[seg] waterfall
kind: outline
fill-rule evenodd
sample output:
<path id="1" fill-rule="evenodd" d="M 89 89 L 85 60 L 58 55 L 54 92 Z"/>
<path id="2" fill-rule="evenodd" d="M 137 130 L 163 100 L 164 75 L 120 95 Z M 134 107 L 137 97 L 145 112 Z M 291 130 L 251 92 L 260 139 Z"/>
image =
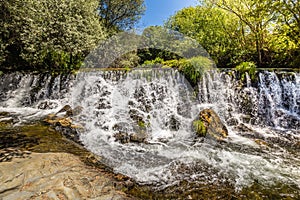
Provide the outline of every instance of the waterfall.
<path id="1" fill-rule="evenodd" d="M 44 102 L 51 100 L 60 100 L 55 103 L 57 103 L 67 97 L 71 87 L 72 81 L 75 77 L 69 74 L 65 75 L 61 75 L 39 74 L 29 73 L 23 74 L 19 72 L 3 74 L 0 79 L 0 107 L 32 107 L 43 109 L 56 107 L 59 105 L 53 106 L 55 105 L 50 106 L 40 105 Z"/>
<path id="2" fill-rule="evenodd" d="M 300 156 L 299 152 L 300 130 L 300 73 L 276 72 L 264 71 L 258 72 L 257 79 L 253 81 L 247 73 L 244 80 L 240 80 L 235 71 L 210 71 L 205 73 L 195 89 L 190 86 L 184 77 L 178 71 L 170 69 L 137 69 L 129 72 L 123 71 L 82 71 L 75 75 L 66 75 L 52 76 L 48 74 L 27 74 L 15 73 L 2 75 L 0 81 L 0 110 L 20 113 L 23 117 L 44 115 L 55 112 L 67 103 L 73 107 L 79 106 L 83 108 L 81 114 L 72 119 L 84 126 L 84 130 L 79 130 L 80 138 L 85 147 L 94 153 L 100 155 L 105 163 L 116 171 L 130 176 L 140 183 L 153 185 L 158 188 L 165 188 L 184 180 L 196 183 L 218 184 L 225 183 L 235 185 L 237 189 L 250 185 L 255 182 L 265 185 L 271 185 L 280 182 L 300 187 Z M 217 113 L 229 130 L 229 137 L 222 143 L 206 138 L 198 138 L 192 130 L 192 122 L 202 109 L 211 108 Z"/>
<path id="3" fill-rule="evenodd" d="M 258 74 L 258 86 L 251 82 L 251 79 L 247 78 L 246 83 L 243 85 L 240 80 L 236 79 L 235 72 L 231 71 L 230 74 L 226 72 L 217 73 L 207 72 L 199 83 L 199 99 L 202 104 L 208 104 L 219 112 L 229 125 L 233 122 L 240 122 L 263 126 L 271 126 L 276 128 L 299 129 L 300 125 L 300 91 L 299 74 L 295 73 L 278 73 L 266 71 L 260 72 Z"/>
<path id="4" fill-rule="evenodd" d="M 56 112 L 69 102 L 70 91 L 74 82 L 75 78 L 72 74 L 60 75 L 42 74 L 14 72 L 1 75 L 0 80 L 0 111 L 9 112 L 19 115 L 18 120 L 20 123 L 24 123 L 29 122 L 33 120 L 37 120 L 46 115 L 50 113 Z"/>
<path id="5" fill-rule="evenodd" d="M 198 85 L 198 93 L 191 88 L 182 75 L 174 70 L 151 69 L 134 70 L 121 76 L 106 78 L 105 72 L 94 72 L 79 74 L 73 96 L 74 107 L 80 105 L 84 107 L 83 114 L 76 119 L 85 125 L 86 129 L 81 135 L 81 140 L 89 150 L 103 157 L 103 161 L 117 172 L 125 174 L 144 184 L 154 184 L 159 188 L 174 184 L 181 180 L 200 182 L 218 182 L 220 177 L 239 188 L 257 181 L 263 184 L 270 184 L 277 181 L 300 185 L 299 154 L 295 154 L 292 158 L 281 151 L 284 145 L 293 145 L 299 141 L 299 74 L 293 73 L 284 75 L 273 72 L 259 72 L 259 78 L 255 84 L 247 75 L 244 83 L 237 79 L 235 71 L 227 72 L 220 72 L 212 71 L 205 73 Z M 203 108 L 211 108 L 216 111 L 230 130 L 226 145 L 221 145 L 217 142 L 208 140 L 198 140 L 191 128 L 192 121 Z M 260 139 L 270 143 L 270 149 L 261 150 L 261 146 L 256 142 Z"/>

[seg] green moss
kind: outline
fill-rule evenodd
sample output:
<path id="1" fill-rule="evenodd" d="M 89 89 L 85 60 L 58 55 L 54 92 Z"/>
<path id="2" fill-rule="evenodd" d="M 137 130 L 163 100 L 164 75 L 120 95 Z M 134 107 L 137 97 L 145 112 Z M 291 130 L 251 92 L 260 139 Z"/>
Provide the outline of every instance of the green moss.
<path id="1" fill-rule="evenodd" d="M 207 132 L 207 129 L 204 123 L 200 120 L 195 120 L 193 123 L 193 125 L 194 129 L 199 136 L 205 137 Z"/>
<path id="2" fill-rule="evenodd" d="M 141 120 L 138 121 L 138 126 L 142 128 L 145 128 L 146 126 L 145 122 Z"/>
<path id="3" fill-rule="evenodd" d="M 128 66 L 125 66 L 124 70 L 127 72 L 130 72 L 131 70 L 132 69 Z"/>

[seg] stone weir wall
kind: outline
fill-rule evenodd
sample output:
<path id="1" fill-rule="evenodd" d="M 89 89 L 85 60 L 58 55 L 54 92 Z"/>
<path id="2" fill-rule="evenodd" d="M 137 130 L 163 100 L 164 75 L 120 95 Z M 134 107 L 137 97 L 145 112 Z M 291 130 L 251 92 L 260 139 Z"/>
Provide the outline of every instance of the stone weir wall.
<path id="1" fill-rule="evenodd" d="M 55 101 L 64 100 L 68 103 L 70 97 L 70 93 L 73 87 L 77 80 L 77 74 L 67 74 L 53 75 L 49 73 L 32 73 L 14 72 L 12 73 L 2 74 L 0 77 L 0 107 L 6 107 L 4 108 L 15 107 L 31 107 L 41 109 L 52 109 L 62 105 Z M 126 71 L 122 70 L 113 70 L 109 71 L 101 71 L 102 76 L 106 79 L 117 80 L 126 74 Z M 93 73 L 86 70 L 86 72 L 79 72 L 82 74 Z"/>
<path id="2" fill-rule="evenodd" d="M 198 99 L 200 104 L 213 104 L 218 101 L 219 109 L 219 113 L 223 119 L 228 119 L 229 124 L 237 120 L 248 121 L 252 124 L 257 124 L 261 122 L 265 125 L 270 126 L 277 126 L 286 128 L 299 126 L 300 106 L 300 76 L 298 72 L 280 71 L 258 71 L 255 76 L 255 81 L 248 73 L 240 74 L 232 70 L 218 71 L 208 72 L 204 74 L 198 85 Z M 24 73 L 18 72 L 3 74 L 0 77 L 0 108 L 22 108 L 27 107 L 44 110 L 51 109 L 60 109 L 66 105 L 72 105 L 74 88 L 78 87 L 78 83 L 95 73 L 107 80 L 117 82 L 130 74 L 136 78 L 143 77 L 150 78 L 156 76 L 161 75 L 160 71 L 168 71 L 165 69 L 138 69 L 129 72 L 125 70 L 96 70 L 90 69 L 80 71 L 77 75 L 73 74 L 68 74 L 56 75 L 46 74 Z M 240 119 L 234 119 L 235 114 L 242 114 Z"/>

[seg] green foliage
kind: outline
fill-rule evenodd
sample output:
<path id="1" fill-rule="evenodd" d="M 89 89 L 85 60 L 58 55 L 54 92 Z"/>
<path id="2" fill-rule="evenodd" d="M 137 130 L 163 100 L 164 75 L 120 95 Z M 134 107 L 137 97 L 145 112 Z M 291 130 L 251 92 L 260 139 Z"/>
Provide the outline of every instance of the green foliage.
<path id="1" fill-rule="evenodd" d="M 280 0 L 274 1 L 268 0 L 270 6 L 271 4 L 271 8 L 275 10 L 280 14 L 278 18 L 277 17 L 278 22 L 277 24 L 281 23 L 285 25 L 284 32 L 291 40 L 297 44 L 299 44 L 300 40 L 300 15 L 299 13 L 300 9 L 300 5 L 299 1 L 291 0 Z"/>
<path id="2" fill-rule="evenodd" d="M 267 46 L 266 36 L 269 32 L 274 21 L 276 19 L 275 10 L 270 7 L 270 1 L 252 0 L 208 0 L 216 6 L 234 15 L 243 23 L 245 32 L 246 31 L 243 36 L 247 37 L 247 41 L 253 43 L 249 45 L 249 47 L 254 46 L 256 55 L 255 59 L 260 67 L 265 59 L 264 55 L 266 44 Z"/>
<path id="3" fill-rule="evenodd" d="M 179 68 L 182 64 L 183 61 L 184 63 L 184 59 L 177 60 L 173 59 L 175 60 L 168 60 L 161 63 L 165 66 L 167 66 L 171 68 L 175 68 L 179 69 Z"/>
<path id="4" fill-rule="evenodd" d="M 194 39 L 206 50 L 216 63 L 220 67 L 227 67 L 232 64 L 231 62 L 231 58 L 234 53 L 239 51 L 242 44 L 241 26 L 238 19 L 233 15 L 220 9 L 216 8 L 212 8 L 208 6 L 198 6 L 196 7 L 191 7 L 185 8 L 179 11 L 173 16 L 169 19 L 165 25 L 166 27 L 180 32 Z"/>
<path id="5" fill-rule="evenodd" d="M 204 123 L 200 120 L 194 120 L 193 123 L 193 127 L 196 132 L 199 136 L 205 137 L 207 132 L 207 129 Z"/>
<path id="6" fill-rule="evenodd" d="M 189 58 L 194 57 L 200 55 L 207 55 L 206 51 L 200 46 L 198 42 L 190 38 L 185 35 L 175 31 L 159 26 L 150 26 L 143 31 L 142 36 L 142 45 L 143 49 L 138 52 L 138 54 L 141 58 L 141 64 L 147 60 L 153 60 L 157 58 L 157 57 L 161 58 L 166 61 L 167 60 L 177 59 L 184 58 Z"/>
<path id="7" fill-rule="evenodd" d="M 97 0 L 41 0 L 37 1 L 31 0 L 9 0 L 0 2 L 1 10 L 0 16 L 2 16 L 0 23 L 1 28 L 0 35 L 2 36 L 0 56 L 1 66 L 4 66 L 6 70 L 12 69 L 51 70 L 67 70 L 77 69 L 85 56 L 93 48 L 105 37 L 105 31 L 99 20 L 96 12 L 97 4 Z"/>
<path id="8" fill-rule="evenodd" d="M 161 64 L 161 66 L 165 68 L 167 67 L 176 69 L 183 74 L 188 81 L 189 81 L 192 86 L 196 86 L 198 82 L 201 78 L 205 71 L 209 70 L 213 68 L 213 61 L 208 58 L 200 56 L 199 57 L 195 57 L 188 59 L 183 59 L 185 58 L 179 59 L 169 60 L 165 61 L 161 58 L 157 57 L 156 59 L 148 61 L 145 61 L 143 65 L 141 66 L 156 66 L 157 64 Z"/>
<path id="9" fill-rule="evenodd" d="M 246 74 L 247 72 L 251 79 L 251 80 L 255 80 L 256 73 L 257 71 L 255 63 L 251 62 L 242 62 L 242 63 L 238 65 L 235 69 L 239 72 L 241 80 L 244 81 L 246 78 Z"/>
<path id="10" fill-rule="evenodd" d="M 159 57 L 157 57 L 153 60 L 146 60 L 143 64 L 144 66 L 157 64 L 161 64 L 165 61 L 161 58 Z"/>
<path id="11" fill-rule="evenodd" d="M 189 59 L 185 60 L 185 59 L 180 60 L 179 67 L 179 71 L 183 73 L 192 86 L 196 86 L 199 81 L 206 70 L 208 70 L 212 68 L 213 66 L 213 62 L 209 59 L 205 57 L 197 57 Z"/>
<path id="12" fill-rule="evenodd" d="M 135 67 L 139 65 L 139 61 L 140 59 L 137 54 L 136 51 L 132 51 L 134 52 L 129 52 L 116 59 L 109 67 L 114 68 L 131 68 Z"/>
<path id="13" fill-rule="evenodd" d="M 255 62 L 258 67 L 299 67 L 300 61 L 300 17 L 299 12 L 300 8 L 300 4 L 293 0 L 281 0 L 277 1 L 269 0 L 264 1 L 258 0 L 203 0 L 200 6 L 185 8 L 179 11 L 166 22 L 165 26 L 180 32 L 195 39 L 206 49 L 217 65 L 219 67 L 233 67 L 245 60 Z"/>

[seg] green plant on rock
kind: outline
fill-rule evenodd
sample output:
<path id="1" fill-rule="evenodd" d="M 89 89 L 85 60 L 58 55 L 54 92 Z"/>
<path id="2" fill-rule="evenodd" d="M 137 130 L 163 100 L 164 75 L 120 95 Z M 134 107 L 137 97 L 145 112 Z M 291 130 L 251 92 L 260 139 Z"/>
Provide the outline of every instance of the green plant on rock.
<path id="1" fill-rule="evenodd" d="M 183 74 L 188 81 L 189 81 L 192 86 L 196 86 L 198 82 L 201 78 L 202 76 L 207 70 L 212 69 L 213 65 L 213 61 L 206 57 L 200 56 L 196 57 L 194 57 L 189 59 L 181 58 L 183 59 L 178 59 L 168 60 L 166 61 L 159 57 L 153 60 L 148 60 L 143 63 L 143 66 L 152 66 L 156 64 L 161 64 L 163 68 L 171 68 L 176 69 Z"/>
<path id="2" fill-rule="evenodd" d="M 182 72 L 187 79 L 190 83 L 193 86 L 197 85 L 198 81 L 200 80 L 202 76 L 205 72 L 213 67 L 213 63 L 209 58 L 200 56 L 199 57 L 195 57 L 190 59 L 181 59 L 179 65 L 179 71 Z"/>
<path id="3" fill-rule="evenodd" d="M 251 80 L 255 80 L 256 76 L 256 71 L 257 71 L 255 63 L 251 62 L 242 62 L 242 63 L 238 65 L 235 69 L 240 75 L 240 78 L 243 83 L 246 77 L 246 73 L 247 74 L 250 76 Z"/>
<path id="4" fill-rule="evenodd" d="M 207 132 L 207 129 L 203 121 L 199 120 L 195 120 L 194 122 L 193 120 L 193 127 L 197 134 L 202 137 L 205 137 Z"/>
<path id="5" fill-rule="evenodd" d="M 180 62 L 180 61 L 176 59 L 171 59 L 173 60 L 169 60 L 162 62 L 163 65 L 171 68 L 179 68 Z"/>
<path id="6" fill-rule="evenodd" d="M 145 128 L 146 126 L 145 122 L 141 120 L 138 121 L 138 126 L 141 128 Z"/>

